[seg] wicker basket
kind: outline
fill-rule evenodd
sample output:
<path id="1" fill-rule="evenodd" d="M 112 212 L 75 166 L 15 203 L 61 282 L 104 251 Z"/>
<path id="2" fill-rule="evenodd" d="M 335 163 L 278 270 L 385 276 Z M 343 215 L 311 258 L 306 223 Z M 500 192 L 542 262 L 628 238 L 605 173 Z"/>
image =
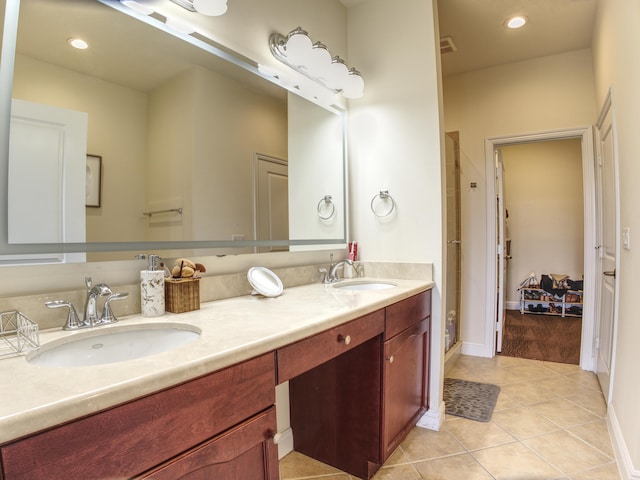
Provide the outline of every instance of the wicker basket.
<path id="1" fill-rule="evenodd" d="M 178 279 L 169 278 L 165 280 L 165 310 L 174 313 L 182 313 L 200 309 L 200 285 L 199 278 Z"/>

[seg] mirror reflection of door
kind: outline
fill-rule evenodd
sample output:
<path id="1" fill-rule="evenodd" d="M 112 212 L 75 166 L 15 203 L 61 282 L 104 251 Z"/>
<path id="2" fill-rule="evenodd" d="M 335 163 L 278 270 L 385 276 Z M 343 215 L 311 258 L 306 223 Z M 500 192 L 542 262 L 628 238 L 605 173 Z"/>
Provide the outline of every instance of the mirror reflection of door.
<path id="1" fill-rule="evenodd" d="M 446 176 L 447 208 L 447 246 L 446 299 L 446 313 L 445 352 L 450 350 L 458 341 L 460 336 L 459 327 L 461 268 L 461 231 L 460 170 L 459 147 L 459 132 L 448 132 L 445 136 Z"/>
<path id="2" fill-rule="evenodd" d="M 288 195 L 288 161 L 262 155 L 256 154 L 256 190 L 255 194 L 256 202 L 256 240 L 285 240 L 289 238 Z M 259 247 L 258 252 L 288 251 L 288 246 L 279 246 Z"/>

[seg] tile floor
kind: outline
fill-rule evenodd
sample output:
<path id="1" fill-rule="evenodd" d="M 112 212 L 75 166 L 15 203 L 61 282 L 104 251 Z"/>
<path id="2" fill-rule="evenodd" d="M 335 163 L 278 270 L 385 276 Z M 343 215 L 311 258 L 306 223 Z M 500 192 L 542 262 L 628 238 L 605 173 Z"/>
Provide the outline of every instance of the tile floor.
<path id="1" fill-rule="evenodd" d="M 416 427 L 373 478 L 373 480 L 540 480 L 547 479 L 570 480 L 620 480 L 605 422 L 606 406 L 595 375 L 581 370 L 578 366 L 499 356 L 492 359 L 462 356 L 449 373 L 449 377 L 500 385 L 501 390 L 492 420 L 486 424 L 448 415 L 441 431 L 437 432 Z M 356 480 L 353 476 L 293 452 L 280 461 L 281 480 Z"/>

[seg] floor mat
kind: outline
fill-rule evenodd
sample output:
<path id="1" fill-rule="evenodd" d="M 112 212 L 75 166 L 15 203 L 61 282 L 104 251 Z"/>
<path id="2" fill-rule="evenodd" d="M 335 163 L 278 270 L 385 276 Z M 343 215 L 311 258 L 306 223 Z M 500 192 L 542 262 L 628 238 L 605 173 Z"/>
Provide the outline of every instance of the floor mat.
<path id="1" fill-rule="evenodd" d="M 477 421 L 484 422 L 488 422 L 491 418 L 501 388 L 495 385 L 468 381 L 464 380 L 449 378 L 445 378 L 444 383 L 443 398 L 446 408 L 446 413 L 451 415 L 458 416 Z"/>

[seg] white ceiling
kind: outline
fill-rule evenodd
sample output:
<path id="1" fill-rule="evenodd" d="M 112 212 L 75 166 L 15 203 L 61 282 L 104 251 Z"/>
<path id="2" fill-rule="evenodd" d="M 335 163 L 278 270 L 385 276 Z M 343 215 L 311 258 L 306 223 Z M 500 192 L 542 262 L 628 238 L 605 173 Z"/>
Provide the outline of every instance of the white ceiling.
<path id="1" fill-rule="evenodd" d="M 597 4 L 597 0 L 438 0 L 440 37 L 451 36 L 458 50 L 442 56 L 443 75 L 447 75 L 590 47 Z M 503 26 L 507 18 L 516 14 L 527 16 L 528 24 L 517 30 L 512 30 Z"/>

